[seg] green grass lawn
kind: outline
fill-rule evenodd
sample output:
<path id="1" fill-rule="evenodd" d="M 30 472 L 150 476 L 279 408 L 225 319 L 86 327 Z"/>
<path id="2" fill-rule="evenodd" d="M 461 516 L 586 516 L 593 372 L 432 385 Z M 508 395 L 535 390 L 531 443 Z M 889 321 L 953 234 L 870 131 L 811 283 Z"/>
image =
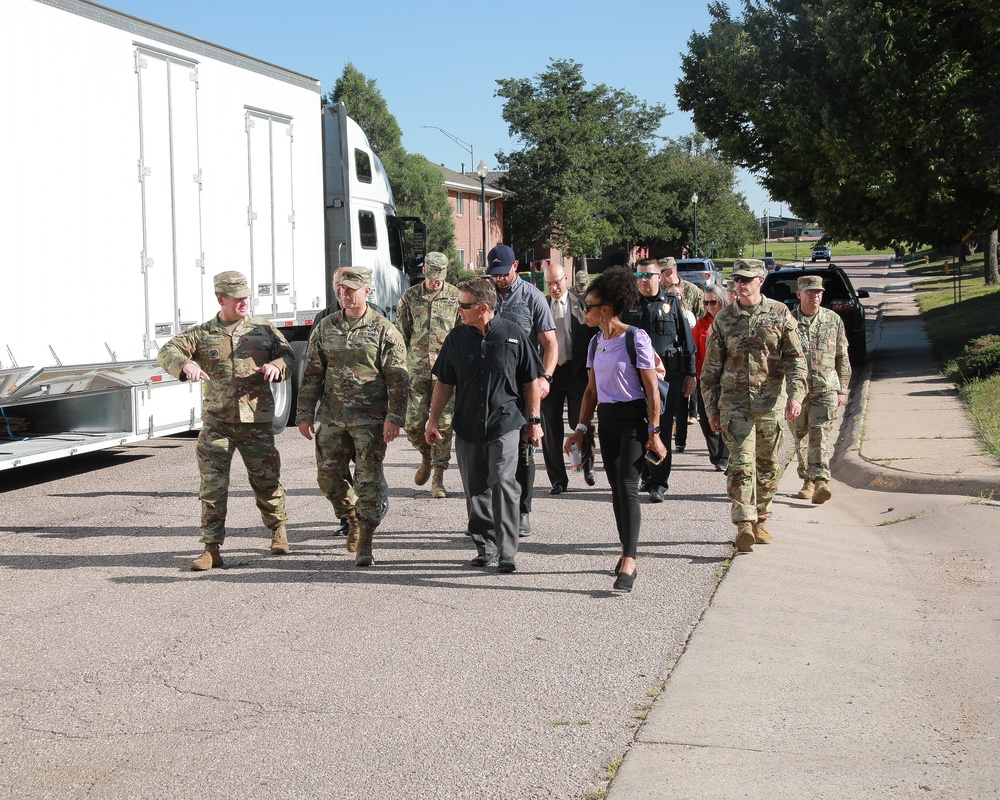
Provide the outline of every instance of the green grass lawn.
<path id="1" fill-rule="evenodd" d="M 959 287 L 950 259 L 907 265 L 907 271 L 913 279 L 919 305 L 934 351 L 942 366 L 959 355 L 970 341 L 982 335 L 1000 332 L 1000 286 L 986 286 L 983 279 L 983 256 L 979 255 L 969 260 L 962 270 L 961 301 L 958 301 Z M 983 441 L 984 447 L 996 457 L 1000 459 L 1000 375 L 981 381 L 972 382 L 960 388 L 972 421 Z"/>
<path id="2" fill-rule="evenodd" d="M 777 242 L 769 241 L 766 250 L 771 253 L 779 264 L 791 263 L 796 261 L 810 263 L 810 252 L 815 241 L 801 241 L 797 244 L 793 241 Z M 832 260 L 835 264 L 838 257 L 861 255 L 867 255 L 873 258 L 889 256 L 889 251 L 884 252 L 867 250 L 864 246 L 856 242 L 845 242 L 830 245 Z M 730 277 L 735 258 L 720 258 L 714 260 L 717 267 L 722 270 L 725 277 Z M 763 242 L 745 249 L 745 258 L 758 258 L 763 257 L 765 250 Z M 817 261 L 816 265 L 824 265 L 826 261 Z"/>

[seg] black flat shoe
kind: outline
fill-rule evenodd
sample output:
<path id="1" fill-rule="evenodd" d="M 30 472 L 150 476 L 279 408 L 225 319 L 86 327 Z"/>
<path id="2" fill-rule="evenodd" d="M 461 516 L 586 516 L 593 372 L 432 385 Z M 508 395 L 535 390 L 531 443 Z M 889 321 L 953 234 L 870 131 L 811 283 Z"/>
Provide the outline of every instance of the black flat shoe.
<path id="1" fill-rule="evenodd" d="M 619 572 L 619 573 L 613 586 L 613 590 L 626 593 L 631 592 L 637 572 L 637 568 L 630 573 Z"/>
<path id="2" fill-rule="evenodd" d="M 624 558 L 620 557 L 617 562 L 614 568 L 614 573 L 616 576 L 620 574 L 622 565 L 623 559 Z"/>

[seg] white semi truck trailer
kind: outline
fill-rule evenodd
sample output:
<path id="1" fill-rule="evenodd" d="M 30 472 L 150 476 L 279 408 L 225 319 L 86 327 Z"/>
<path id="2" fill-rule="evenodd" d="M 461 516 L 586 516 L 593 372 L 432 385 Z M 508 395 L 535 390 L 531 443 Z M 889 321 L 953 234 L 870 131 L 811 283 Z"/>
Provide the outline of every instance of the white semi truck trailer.
<path id="1" fill-rule="evenodd" d="M 273 320 L 302 357 L 314 315 L 331 303 L 331 276 L 340 265 L 363 265 L 373 268 L 373 300 L 392 317 L 398 299 L 422 264 L 423 225 L 417 220 L 396 218 L 392 194 L 381 163 L 342 105 L 322 107 L 318 80 L 84 0 L 0 0 L 0 106 L 6 110 L 0 147 L 0 241 L 3 280 L 0 310 L 0 470 L 199 428 L 200 384 L 176 381 L 156 365 L 157 350 L 174 335 L 213 316 L 218 310 L 211 276 L 231 268 L 246 273 L 254 292 L 252 313 Z M 285 426 L 297 386 L 292 381 L 274 385 L 280 413 L 275 428 Z"/>

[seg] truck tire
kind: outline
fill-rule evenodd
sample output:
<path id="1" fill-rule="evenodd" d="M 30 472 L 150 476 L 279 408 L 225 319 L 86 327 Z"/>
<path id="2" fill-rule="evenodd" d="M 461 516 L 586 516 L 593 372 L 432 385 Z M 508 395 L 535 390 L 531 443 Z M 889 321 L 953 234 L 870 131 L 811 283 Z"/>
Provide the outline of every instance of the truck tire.
<path id="1" fill-rule="evenodd" d="M 295 361 L 290 373 L 291 395 L 291 412 L 288 424 L 295 425 L 295 410 L 297 406 L 298 395 L 304 374 L 306 363 L 306 354 L 308 345 L 308 341 L 292 341 L 290 344 L 295 355 Z"/>
<path id="2" fill-rule="evenodd" d="M 275 407 L 272 425 L 272 433 L 277 435 L 287 426 L 293 405 L 291 382 L 288 379 L 271 383 L 270 387 Z"/>

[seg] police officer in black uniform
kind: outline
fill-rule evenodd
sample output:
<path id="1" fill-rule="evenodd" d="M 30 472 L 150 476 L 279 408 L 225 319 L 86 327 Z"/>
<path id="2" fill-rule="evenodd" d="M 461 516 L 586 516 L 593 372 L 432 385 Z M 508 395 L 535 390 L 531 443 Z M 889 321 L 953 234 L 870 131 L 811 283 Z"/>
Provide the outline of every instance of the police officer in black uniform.
<path id="1" fill-rule="evenodd" d="M 665 380 L 661 381 L 661 398 L 660 435 L 667 452 L 666 458 L 657 465 L 647 464 L 644 470 L 642 490 L 649 492 L 650 502 L 661 503 L 667 490 L 672 461 L 671 438 L 674 418 L 681 408 L 681 398 L 689 397 L 696 388 L 695 345 L 689 325 L 683 313 L 681 301 L 663 292 L 660 285 L 661 267 L 655 259 L 645 259 L 637 262 L 636 269 L 641 298 L 637 305 L 621 316 L 622 321 L 649 333 L 654 349 L 661 358 L 666 372 Z"/>

